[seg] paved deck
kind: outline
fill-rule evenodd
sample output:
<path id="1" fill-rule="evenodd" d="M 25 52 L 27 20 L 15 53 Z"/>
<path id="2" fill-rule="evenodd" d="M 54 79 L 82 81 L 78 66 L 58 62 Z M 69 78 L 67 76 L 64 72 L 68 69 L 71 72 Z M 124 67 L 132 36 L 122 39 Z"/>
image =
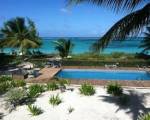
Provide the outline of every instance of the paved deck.
<path id="1" fill-rule="evenodd" d="M 41 74 L 37 77 L 29 80 L 26 81 L 29 82 L 47 82 L 53 78 L 55 74 L 56 74 L 62 69 L 60 68 L 44 68 L 42 69 L 41 69 L 39 73 Z"/>

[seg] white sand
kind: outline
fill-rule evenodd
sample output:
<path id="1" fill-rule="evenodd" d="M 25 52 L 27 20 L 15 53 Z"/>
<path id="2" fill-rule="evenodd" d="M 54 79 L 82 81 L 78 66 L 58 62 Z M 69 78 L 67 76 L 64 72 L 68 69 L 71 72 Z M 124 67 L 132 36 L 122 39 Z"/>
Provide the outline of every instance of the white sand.
<path id="1" fill-rule="evenodd" d="M 39 96 L 34 104 L 38 105 L 37 106 L 42 108 L 44 112 L 41 115 L 37 116 L 32 116 L 28 110 L 26 105 L 17 107 L 18 108 L 14 111 L 8 114 L 4 111 L 2 107 L 0 108 L 0 112 L 4 112 L 5 116 L 2 118 L 5 120 L 133 120 L 138 116 L 134 114 L 138 113 L 136 112 L 144 109 L 142 104 L 138 98 L 136 95 L 141 95 L 145 94 L 145 99 L 143 96 L 144 107 L 148 109 L 149 108 L 150 110 L 150 89 L 130 89 L 135 92 L 134 96 L 135 100 L 132 100 L 131 107 L 129 107 L 123 108 L 113 102 L 113 97 L 112 97 L 106 93 L 106 89 L 105 89 L 101 87 L 96 87 L 96 94 L 93 96 L 85 96 L 80 94 L 77 87 L 73 86 L 75 88 L 73 92 L 69 91 L 63 92 L 65 93 L 60 93 L 60 91 L 51 91 L 45 92 L 40 96 Z M 53 106 L 49 104 L 49 97 L 54 94 L 57 94 L 58 92 L 60 96 L 63 100 L 63 101 L 60 105 L 53 107 Z M 74 110 L 70 115 L 68 112 L 68 108 L 73 106 Z M 125 92 L 128 92 L 129 89 L 125 89 Z M 0 105 L 2 102 L 2 97 L 0 98 L 1 102 Z M 104 101 L 107 99 L 109 101 Z"/>

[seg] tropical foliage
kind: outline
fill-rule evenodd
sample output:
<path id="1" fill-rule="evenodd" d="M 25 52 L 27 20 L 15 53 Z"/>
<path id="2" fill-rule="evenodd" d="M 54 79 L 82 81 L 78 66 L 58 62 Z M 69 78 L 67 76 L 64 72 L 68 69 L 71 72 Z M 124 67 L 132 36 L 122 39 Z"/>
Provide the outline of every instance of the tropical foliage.
<path id="1" fill-rule="evenodd" d="M 51 82 L 53 83 L 48 83 L 47 86 L 47 90 L 49 90 L 53 91 L 58 89 L 60 87 L 55 83 L 57 82 Z"/>
<path id="2" fill-rule="evenodd" d="M 145 37 L 143 41 L 142 42 L 141 46 L 139 47 L 144 48 L 143 52 L 146 52 L 150 50 L 150 27 L 147 27 L 147 32 L 145 32 Z"/>
<path id="3" fill-rule="evenodd" d="M 14 88 L 12 89 L 10 89 L 6 94 L 6 101 L 15 107 L 18 105 L 20 105 L 26 102 L 26 100 L 28 97 L 27 98 L 27 93 L 24 89 Z"/>
<path id="4" fill-rule="evenodd" d="M 28 109 L 31 113 L 34 117 L 35 116 L 39 115 L 43 113 L 43 110 L 40 108 L 34 105 L 28 105 Z"/>
<path id="5" fill-rule="evenodd" d="M 69 2 L 67 3 L 72 4 L 77 4 L 82 2 L 86 2 L 95 4 L 99 6 L 105 6 L 105 7 L 113 9 L 113 10 L 118 12 L 127 11 L 129 14 L 124 17 L 113 25 L 104 35 L 103 37 L 99 39 L 99 41 L 93 44 L 93 48 L 95 52 L 96 51 L 103 50 L 110 42 L 111 41 L 116 39 L 119 38 L 123 40 L 125 37 L 130 36 L 137 35 L 141 33 L 144 27 L 150 23 L 150 2 L 149 2 L 145 0 L 68 0 Z M 145 6 L 139 9 L 140 10 L 133 11 L 138 5 Z"/>
<path id="6" fill-rule="evenodd" d="M 35 98 L 39 96 L 41 93 L 45 91 L 44 88 L 44 86 L 42 85 L 35 84 L 30 86 L 29 87 L 28 96 L 31 98 Z"/>
<path id="7" fill-rule="evenodd" d="M 56 41 L 54 41 L 55 47 L 55 48 L 58 52 L 61 57 L 63 58 L 68 57 L 69 53 L 70 54 L 73 47 L 73 43 L 70 41 L 72 40 L 60 39 Z"/>
<path id="8" fill-rule="evenodd" d="M 90 96 L 95 94 L 95 89 L 92 85 L 85 83 L 84 85 L 83 83 L 79 89 L 80 93 L 86 95 L 86 96 Z"/>
<path id="9" fill-rule="evenodd" d="M 49 100 L 49 103 L 53 105 L 53 106 L 60 105 L 58 104 L 62 103 L 62 101 L 60 97 L 59 98 L 59 94 L 55 95 L 57 96 L 53 95 L 51 96 Z"/>
<path id="10" fill-rule="evenodd" d="M 140 115 L 138 118 L 138 120 L 150 120 L 150 111 L 149 113 Z"/>
<path id="11" fill-rule="evenodd" d="M 6 22 L 5 22 L 3 27 L 0 31 L 4 36 L 2 40 L 0 42 L 0 46 L 7 47 L 15 48 L 19 48 L 20 52 L 23 54 L 25 54 L 28 49 L 33 48 L 37 48 L 41 45 L 41 41 L 37 32 L 34 22 L 29 19 L 26 20 L 25 18 L 17 17 L 16 18 L 9 20 Z"/>
<path id="12" fill-rule="evenodd" d="M 123 92 L 123 90 L 121 86 L 117 83 L 109 83 L 107 86 L 107 93 L 110 94 L 114 95 L 115 96 L 121 96 Z"/>

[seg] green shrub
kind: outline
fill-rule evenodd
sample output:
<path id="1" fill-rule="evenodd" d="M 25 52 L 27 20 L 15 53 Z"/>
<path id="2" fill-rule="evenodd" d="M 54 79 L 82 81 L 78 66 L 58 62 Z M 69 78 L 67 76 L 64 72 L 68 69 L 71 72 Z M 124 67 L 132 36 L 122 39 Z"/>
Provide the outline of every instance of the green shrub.
<path id="1" fill-rule="evenodd" d="M 28 95 L 30 98 L 34 98 L 38 96 L 43 92 L 45 91 L 44 88 L 44 87 L 45 86 L 36 84 L 34 85 L 29 86 L 28 91 L 29 89 L 28 94 Z"/>
<path id="2" fill-rule="evenodd" d="M 28 105 L 28 110 L 30 111 L 33 116 L 39 115 L 43 113 L 43 110 L 40 108 L 34 105 Z"/>
<path id="3" fill-rule="evenodd" d="M 94 95 L 95 93 L 95 89 L 92 85 L 88 84 L 84 83 L 86 84 L 82 84 L 82 85 L 79 89 L 81 94 L 83 94 L 87 96 Z"/>
<path id="4" fill-rule="evenodd" d="M 68 80 L 64 79 L 59 79 L 58 82 L 59 86 L 62 86 L 66 88 L 66 85 L 69 85 L 70 83 Z"/>
<path id="5" fill-rule="evenodd" d="M 27 97 L 27 93 L 24 89 L 14 88 L 12 89 L 10 89 L 6 94 L 6 101 L 12 104 L 13 106 L 14 104 L 14 107 L 18 105 L 20 105 L 26 102 Z"/>
<path id="6" fill-rule="evenodd" d="M 126 59 L 128 60 L 115 60 L 117 59 L 112 60 L 108 59 L 109 60 L 73 60 L 67 59 L 69 60 L 63 60 L 62 63 L 63 66 L 105 66 L 105 64 L 114 64 L 119 63 L 119 66 L 122 67 L 137 67 L 137 65 L 145 66 L 149 66 L 150 64 L 150 60 L 139 60 L 141 59 L 130 60 Z"/>
<path id="7" fill-rule="evenodd" d="M 5 76 L 1 76 L 0 79 L 0 94 L 4 94 L 6 92 L 11 88 L 13 87 L 13 81 L 11 77 Z"/>
<path id="8" fill-rule="evenodd" d="M 5 82 L 12 81 L 13 79 L 11 77 L 7 76 L 1 76 L 0 79 L 0 83 Z"/>
<path id="9" fill-rule="evenodd" d="M 150 111 L 149 113 L 140 115 L 138 118 L 138 120 L 150 120 Z"/>
<path id="10" fill-rule="evenodd" d="M 59 88 L 57 84 L 55 83 L 57 82 L 51 82 L 53 83 L 48 83 L 47 86 L 47 90 L 53 90 L 51 91 L 56 90 Z"/>
<path id="11" fill-rule="evenodd" d="M 115 96 L 121 96 L 123 92 L 123 90 L 121 86 L 117 83 L 111 83 L 107 85 L 107 93 L 110 94 L 114 95 Z"/>
<path id="12" fill-rule="evenodd" d="M 8 82 L 4 82 L 0 83 L 0 95 L 6 92 L 7 92 L 10 87 L 10 83 Z"/>
<path id="13" fill-rule="evenodd" d="M 119 58 L 123 56 L 127 57 L 125 56 L 127 56 L 125 53 L 121 52 L 114 52 L 110 55 L 114 58 Z"/>
<path id="14" fill-rule="evenodd" d="M 14 87 L 22 87 L 26 85 L 26 82 L 23 80 L 15 80 L 13 81 Z"/>
<path id="15" fill-rule="evenodd" d="M 51 96 L 49 100 L 49 103 L 53 105 L 54 106 L 59 105 L 62 101 L 58 94 L 56 96 L 54 95 Z"/>

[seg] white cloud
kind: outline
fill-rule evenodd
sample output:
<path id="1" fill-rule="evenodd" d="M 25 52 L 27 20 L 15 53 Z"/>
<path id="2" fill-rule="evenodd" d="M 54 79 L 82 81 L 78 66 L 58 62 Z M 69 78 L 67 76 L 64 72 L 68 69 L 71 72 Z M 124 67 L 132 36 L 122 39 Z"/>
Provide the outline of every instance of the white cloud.
<path id="1" fill-rule="evenodd" d="M 64 13 L 71 13 L 69 9 L 63 8 L 61 8 L 60 11 Z"/>

